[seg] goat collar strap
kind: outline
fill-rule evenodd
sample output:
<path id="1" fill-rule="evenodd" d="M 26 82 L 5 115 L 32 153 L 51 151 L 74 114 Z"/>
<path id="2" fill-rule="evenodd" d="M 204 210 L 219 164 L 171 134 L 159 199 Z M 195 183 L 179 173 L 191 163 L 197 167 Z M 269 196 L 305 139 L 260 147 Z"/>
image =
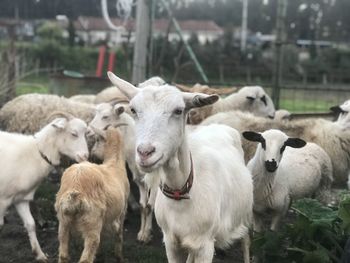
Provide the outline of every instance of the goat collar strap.
<path id="1" fill-rule="evenodd" d="M 193 181 L 193 163 L 191 154 L 190 152 L 191 169 L 187 180 L 184 186 L 180 189 L 172 189 L 168 186 L 165 184 L 160 183 L 160 189 L 166 197 L 173 199 L 177 201 L 184 199 L 190 199 L 189 193 L 192 187 Z"/>
<path id="2" fill-rule="evenodd" d="M 54 166 L 54 164 L 50 161 L 46 155 L 44 155 L 39 149 L 39 152 L 41 156 L 49 165 Z"/>
<path id="3" fill-rule="evenodd" d="M 49 165 L 54 166 L 55 166 L 48 158 L 39 148 L 38 146 L 38 150 L 41 156 Z M 34 137 L 33 135 L 34 139 L 36 139 L 35 135 Z"/>

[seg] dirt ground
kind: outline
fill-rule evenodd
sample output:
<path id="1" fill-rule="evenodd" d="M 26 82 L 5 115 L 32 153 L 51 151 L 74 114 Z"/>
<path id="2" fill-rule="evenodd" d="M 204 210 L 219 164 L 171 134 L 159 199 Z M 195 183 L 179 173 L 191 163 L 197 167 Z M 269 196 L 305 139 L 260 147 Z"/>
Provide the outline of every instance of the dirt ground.
<path id="1" fill-rule="evenodd" d="M 165 248 L 162 242 L 162 234 L 154 219 L 154 228 L 152 241 L 146 245 L 141 244 L 135 240 L 140 224 L 139 213 L 135 212 L 129 212 L 125 223 L 124 232 L 124 258 L 126 263 L 151 263 L 166 262 Z M 26 263 L 35 262 L 34 257 L 32 254 L 28 237 L 25 229 L 21 221 L 14 208 L 11 208 L 5 217 L 5 224 L 3 228 L 0 232 L 0 263 Z M 46 180 L 39 188 L 36 195 L 36 203 L 44 220 L 44 224 L 41 228 L 37 222 L 37 231 L 38 239 L 43 251 L 48 255 L 50 262 L 57 262 L 58 250 L 57 228 L 58 224 L 53 206 L 54 200 L 58 187 L 57 182 L 50 180 Z M 115 262 L 113 254 L 113 239 L 110 234 L 104 234 L 101 239 L 100 249 L 95 261 L 97 263 L 106 263 Z M 217 252 L 213 262 L 217 263 L 234 262 L 243 262 L 239 241 L 233 247 L 224 252 Z M 78 262 L 82 248 L 82 242 L 76 239 L 71 241 L 70 248 L 71 262 Z"/>

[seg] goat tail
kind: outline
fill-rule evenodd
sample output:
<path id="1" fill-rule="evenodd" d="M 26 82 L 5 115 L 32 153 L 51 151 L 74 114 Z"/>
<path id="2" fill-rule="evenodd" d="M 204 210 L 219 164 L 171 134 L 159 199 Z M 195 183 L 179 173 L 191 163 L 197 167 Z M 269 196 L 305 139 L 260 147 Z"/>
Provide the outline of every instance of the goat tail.
<path id="1" fill-rule="evenodd" d="M 63 213 L 63 214 L 72 216 L 77 214 L 81 214 L 87 210 L 89 206 L 87 202 L 84 198 L 81 193 L 75 190 L 73 190 L 68 192 L 61 198 L 60 205 L 60 209 Z"/>
<path id="2" fill-rule="evenodd" d="M 326 205 L 330 204 L 332 200 L 331 185 L 332 187 L 333 179 L 333 173 L 332 164 L 330 160 L 324 163 L 323 164 L 321 178 L 320 183 L 318 189 L 316 193 L 316 199 L 318 200 L 322 203 Z"/>

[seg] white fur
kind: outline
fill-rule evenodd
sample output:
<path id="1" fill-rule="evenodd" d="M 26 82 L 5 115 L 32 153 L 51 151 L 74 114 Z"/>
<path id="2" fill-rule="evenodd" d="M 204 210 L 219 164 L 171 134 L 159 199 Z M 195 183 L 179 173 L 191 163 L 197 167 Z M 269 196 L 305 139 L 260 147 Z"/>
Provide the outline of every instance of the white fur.
<path id="1" fill-rule="evenodd" d="M 63 118 L 57 118 L 47 125 L 33 136 L 10 133 L 4 132 L 0 132 L 0 153 L 2 157 L 0 163 L 2 171 L 0 175 L 0 227 L 3 225 L 5 212 L 10 205 L 14 204 L 28 232 L 32 249 L 38 259 L 43 261 L 47 260 L 39 245 L 35 231 L 35 224 L 29 208 L 29 202 L 33 200 L 34 194 L 41 181 L 45 178 L 54 167 L 47 162 L 41 155 L 40 150 L 54 165 L 58 165 L 60 161 L 60 155 L 64 154 L 77 161 L 82 161 L 87 159 L 88 155 L 87 145 L 85 139 L 86 125 L 82 120 L 74 118 L 70 120 Z"/>
<path id="2" fill-rule="evenodd" d="M 214 125 L 199 128 L 188 136 L 186 132 L 186 114 L 190 108 L 212 103 L 217 99 L 216 95 L 182 93 L 174 87 L 165 85 L 160 88 L 153 86 L 146 87 L 141 90 L 109 73 L 112 83 L 117 86 L 131 99 L 130 106 L 134 113 L 136 132 L 136 162 L 143 171 L 149 173 L 147 177 L 156 177 L 173 189 L 180 189 L 186 182 L 191 169 L 190 154 L 192 154 L 194 179 L 192 188 L 189 193 L 190 199 L 178 201 L 167 197 L 159 190 L 155 202 L 155 213 L 156 219 L 163 232 L 168 262 L 204 262 L 212 262 L 214 251 L 214 246 L 225 248 L 235 239 L 244 237 L 244 256 L 245 262 L 249 262 L 249 237 L 247 231 L 250 225 L 252 216 L 253 188 L 251 176 L 244 164 L 241 147 L 236 147 L 240 139 L 239 134 L 235 130 L 224 125 Z M 142 153 L 148 152 L 147 157 Z M 147 181 L 158 181 L 151 179 Z"/>
<path id="3" fill-rule="evenodd" d="M 206 106 L 201 108 L 191 109 L 189 116 L 189 120 L 191 124 L 197 124 L 199 123 L 208 117 L 217 113 L 230 111 L 235 110 L 245 111 L 250 112 L 257 116 L 267 117 L 274 118 L 275 112 L 275 108 L 273 103 L 269 95 L 265 92 L 263 88 L 259 86 L 247 86 L 242 88 L 236 93 L 234 93 L 224 98 L 219 100 L 212 105 Z M 263 100 L 267 103 L 265 104 Z"/>
<path id="4" fill-rule="evenodd" d="M 210 117 L 203 122 L 203 125 L 208 125 L 214 123 L 225 124 L 241 132 L 246 131 L 251 131 L 262 132 L 271 128 L 280 130 L 287 134 L 288 136 L 301 138 L 306 141 L 315 143 L 322 147 L 330 157 L 332 162 L 334 183 L 339 186 L 343 187 L 348 177 L 348 173 L 350 169 L 350 129 L 346 129 L 343 125 L 320 118 L 314 119 L 307 119 L 287 121 L 282 122 L 255 116 L 249 113 L 237 111 L 232 111 L 230 112 L 220 113 Z M 248 161 L 252 158 L 256 150 L 256 144 L 255 144 L 245 140 L 242 143 L 245 155 L 245 160 Z M 350 123 L 350 115 L 348 115 L 348 123 Z"/>
<path id="5" fill-rule="evenodd" d="M 308 143 L 303 148 L 297 149 L 286 147 L 284 153 L 280 154 L 280 150 L 289 137 L 281 131 L 271 129 L 260 134 L 265 140 L 266 149 L 264 150 L 260 142 L 254 156 L 247 165 L 253 176 L 254 186 L 254 214 L 256 231 L 260 231 L 262 226 L 262 218 L 264 218 L 266 212 L 273 215 L 272 217 L 271 230 L 277 230 L 281 219 L 286 213 L 292 200 L 306 197 L 310 197 L 314 194 L 324 202 L 328 204 L 331 185 L 333 180 L 332 175 L 332 166 L 331 161 L 327 153 L 320 147 L 313 143 Z M 269 172 L 265 166 L 265 162 L 275 160 L 277 166 L 277 170 L 273 172 Z"/>

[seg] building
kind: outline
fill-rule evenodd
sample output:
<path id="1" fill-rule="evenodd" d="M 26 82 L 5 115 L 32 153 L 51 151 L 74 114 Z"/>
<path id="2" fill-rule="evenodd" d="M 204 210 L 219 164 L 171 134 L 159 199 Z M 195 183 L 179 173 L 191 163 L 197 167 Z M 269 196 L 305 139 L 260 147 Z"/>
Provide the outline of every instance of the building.
<path id="1" fill-rule="evenodd" d="M 135 40 L 134 34 L 135 30 L 135 22 L 132 18 L 125 22 L 120 19 L 111 19 L 113 24 L 117 26 L 122 26 L 121 30 L 116 31 L 109 28 L 103 18 L 91 17 L 86 17 L 80 16 L 74 23 L 76 34 L 84 41 L 89 44 L 95 44 L 101 42 L 107 42 L 110 46 L 115 46 L 125 42 L 134 42 Z M 203 44 L 214 41 L 223 35 L 224 31 L 215 22 L 208 20 L 185 20 L 183 21 L 178 21 L 179 25 L 182 30 L 183 37 L 186 41 L 194 34 L 196 34 L 200 43 Z M 169 32 L 168 37 L 169 41 L 180 40 L 180 38 L 173 25 L 171 27 L 168 31 L 169 24 L 169 20 L 163 19 L 156 19 L 153 24 L 153 37 L 164 36 Z"/>

